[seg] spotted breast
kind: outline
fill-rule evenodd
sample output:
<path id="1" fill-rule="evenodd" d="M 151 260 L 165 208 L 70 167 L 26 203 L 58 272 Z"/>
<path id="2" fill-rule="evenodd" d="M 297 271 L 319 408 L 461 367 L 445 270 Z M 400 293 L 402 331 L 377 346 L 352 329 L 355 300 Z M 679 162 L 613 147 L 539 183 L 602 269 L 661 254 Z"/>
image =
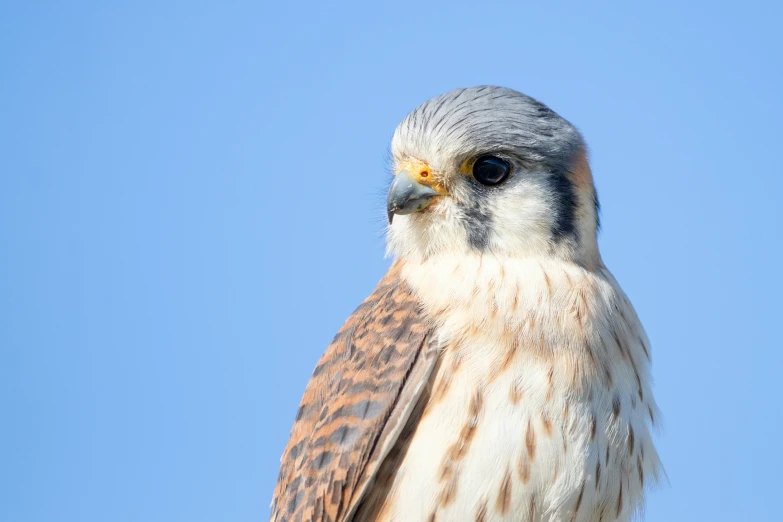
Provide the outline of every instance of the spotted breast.
<path id="1" fill-rule="evenodd" d="M 423 304 L 425 314 L 433 321 L 441 352 L 427 389 L 391 454 L 380 469 L 376 485 L 360 509 L 356 520 L 399 521 L 627 521 L 641 508 L 643 487 L 657 478 L 659 465 L 649 429 L 656 422 L 657 410 L 650 390 L 648 341 L 632 307 L 610 273 L 602 266 L 590 269 L 549 259 L 505 260 L 441 256 L 416 265 L 406 265 L 402 274 Z M 460 281 L 458 288 L 448 281 Z"/>

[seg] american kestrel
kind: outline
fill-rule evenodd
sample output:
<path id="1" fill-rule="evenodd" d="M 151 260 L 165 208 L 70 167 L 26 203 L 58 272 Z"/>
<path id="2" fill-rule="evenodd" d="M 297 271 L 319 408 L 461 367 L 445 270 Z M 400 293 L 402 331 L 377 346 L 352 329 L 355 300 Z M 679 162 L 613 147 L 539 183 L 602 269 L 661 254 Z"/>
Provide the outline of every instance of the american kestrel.
<path id="1" fill-rule="evenodd" d="M 598 204 L 583 138 L 573 125 L 539 102 L 511 89 L 485 86 L 451 91 L 421 104 L 399 124 L 392 139 L 393 179 L 388 194 L 388 251 L 395 261 L 372 295 L 349 317 L 317 365 L 303 397 L 284 455 L 272 505 L 272 522 L 349 521 L 477 521 L 572 522 L 627 521 L 642 508 L 645 486 L 655 481 L 661 467 L 650 433 L 659 415 L 650 387 L 650 343 L 631 304 L 601 259 L 597 243 Z"/>

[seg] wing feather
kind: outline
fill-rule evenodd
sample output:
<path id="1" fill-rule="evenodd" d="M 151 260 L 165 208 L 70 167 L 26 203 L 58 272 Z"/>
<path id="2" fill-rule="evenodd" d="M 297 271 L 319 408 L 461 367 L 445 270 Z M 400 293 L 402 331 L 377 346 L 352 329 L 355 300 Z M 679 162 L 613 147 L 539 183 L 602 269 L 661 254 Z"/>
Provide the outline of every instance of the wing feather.
<path id="1" fill-rule="evenodd" d="M 414 296 L 399 276 L 400 268 L 399 262 L 390 268 L 373 293 L 347 320 L 320 360 L 306 389 L 288 443 L 281 460 L 281 469 L 272 505 L 271 522 L 348 522 L 373 482 L 380 465 L 393 446 L 427 384 L 436 360 L 436 348 Z"/>

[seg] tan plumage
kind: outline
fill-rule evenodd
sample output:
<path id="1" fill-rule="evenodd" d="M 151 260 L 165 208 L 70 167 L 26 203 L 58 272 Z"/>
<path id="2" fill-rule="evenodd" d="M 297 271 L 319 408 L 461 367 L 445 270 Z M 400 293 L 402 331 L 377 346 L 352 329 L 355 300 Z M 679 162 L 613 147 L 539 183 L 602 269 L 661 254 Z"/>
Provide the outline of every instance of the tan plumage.
<path id="1" fill-rule="evenodd" d="M 601 260 L 597 244 L 597 200 L 582 138 L 573 126 L 536 101 L 508 89 L 481 87 L 447 92 L 417 108 L 399 125 L 391 146 L 397 173 L 389 192 L 389 251 L 397 260 L 371 296 L 347 321 L 317 366 L 306 391 L 282 463 L 272 508 L 272 521 L 467 521 L 580 522 L 627 521 L 642 508 L 644 488 L 656 480 L 660 464 L 649 432 L 658 415 L 650 384 L 650 345 L 631 304 Z"/>
<path id="2" fill-rule="evenodd" d="M 348 319 L 322 357 L 305 392 L 288 445 L 283 455 L 279 481 L 274 495 L 272 520 L 304 520 L 308 521 L 349 520 L 366 488 L 372 481 L 379 465 L 390 450 L 416 402 L 433 368 L 436 354 L 428 337 L 428 331 L 407 286 L 399 277 L 400 266 L 392 267 L 372 294 Z"/>

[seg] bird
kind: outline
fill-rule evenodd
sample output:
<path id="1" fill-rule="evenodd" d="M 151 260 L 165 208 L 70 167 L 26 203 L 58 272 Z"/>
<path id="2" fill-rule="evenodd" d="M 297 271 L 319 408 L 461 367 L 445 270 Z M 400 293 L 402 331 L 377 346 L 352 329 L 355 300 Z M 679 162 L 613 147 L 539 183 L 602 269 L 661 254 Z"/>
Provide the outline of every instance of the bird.
<path id="1" fill-rule="evenodd" d="M 284 451 L 271 508 L 271 522 L 426 522 L 441 521 L 592 522 L 627 521 L 643 514 L 645 494 L 664 472 L 652 438 L 660 416 L 652 391 L 650 342 L 630 301 L 603 262 L 598 248 L 599 204 L 584 139 L 575 126 L 541 102 L 507 87 L 480 86 L 453 90 L 422 103 L 399 123 L 391 140 L 391 181 L 387 196 L 387 251 L 393 262 L 373 292 L 344 323 L 313 371 Z"/>

